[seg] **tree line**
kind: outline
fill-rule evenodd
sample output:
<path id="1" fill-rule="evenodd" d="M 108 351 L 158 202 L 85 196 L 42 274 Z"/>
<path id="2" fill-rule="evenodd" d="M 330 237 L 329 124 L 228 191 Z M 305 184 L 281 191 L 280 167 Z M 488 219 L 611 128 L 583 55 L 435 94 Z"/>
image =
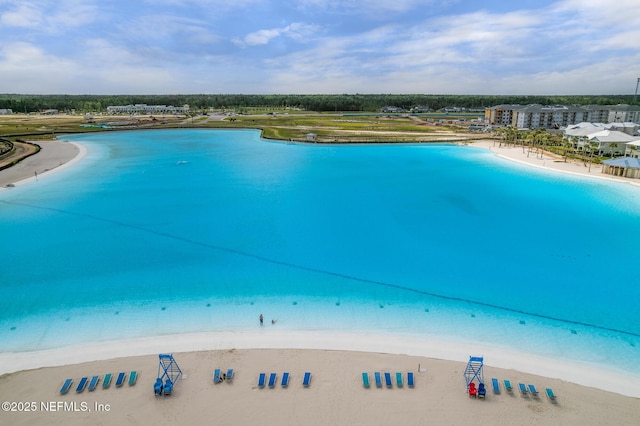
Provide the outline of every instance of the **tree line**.
<path id="1" fill-rule="evenodd" d="M 436 95 L 414 94 L 341 94 L 323 95 L 319 94 L 285 95 L 203 94 L 181 95 L 50 95 L 0 94 L 0 109 L 10 109 L 17 113 L 28 113 L 51 109 L 55 109 L 62 112 L 91 113 L 107 112 L 107 106 L 137 104 L 181 106 L 188 104 L 194 113 L 210 109 L 272 108 L 276 109 L 291 108 L 321 112 L 359 112 L 378 111 L 385 106 L 394 106 L 407 109 L 418 106 L 426 106 L 434 110 L 447 107 L 484 108 L 502 104 L 583 105 L 595 104 L 600 105 L 630 104 L 639 105 L 634 99 L 634 95 L 568 96 L 487 95 Z"/>

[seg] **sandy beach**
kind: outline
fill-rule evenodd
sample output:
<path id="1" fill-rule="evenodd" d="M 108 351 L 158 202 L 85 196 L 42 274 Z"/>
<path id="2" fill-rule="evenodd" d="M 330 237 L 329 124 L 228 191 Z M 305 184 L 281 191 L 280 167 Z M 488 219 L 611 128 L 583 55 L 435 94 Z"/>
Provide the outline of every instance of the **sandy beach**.
<path id="1" fill-rule="evenodd" d="M 68 167 L 81 160 L 87 149 L 80 145 L 55 139 L 34 142 L 42 148 L 38 153 L 27 158 L 15 165 L 6 169 L 0 170 L 0 188 L 3 188 L 10 184 L 14 185 L 34 180 L 56 169 L 59 170 L 63 167 Z"/>
<path id="2" fill-rule="evenodd" d="M 0 423 L 14 425 L 99 424 L 112 425 L 135 424 L 209 424 L 232 425 L 260 424 L 273 425 L 365 425 L 399 424 L 420 425 L 429 424 L 464 425 L 469 423 L 558 425 L 597 424 L 634 425 L 640 412 L 640 400 L 566 382 L 504 369 L 484 367 L 485 381 L 510 379 L 516 388 L 509 393 L 502 385 L 500 395 L 489 390 L 485 399 L 470 398 L 465 391 L 464 363 L 415 356 L 362 352 L 287 349 L 260 349 L 246 350 L 226 349 L 172 354 L 185 376 L 177 382 L 172 396 L 154 396 L 153 387 L 158 371 L 159 360 L 157 355 L 129 357 L 18 372 L 0 377 L 0 400 L 17 403 L 0 412 Z M 86 376 L 138 372 L 136 384 L 103 389 L 101 384 L 92 392 L 76 393 L 76 384 Z M 376 388 L 372 373 L 376 372 L 403 372 L 403 387 L 396 386 Z M 214 384 L 212 378 L 215 368 L 235 370 L 234 380 Z M 278 381 L 274 388 L 258 388 L 259 373 L 277 373 Z M 536 386 L 540 393 L 536 396 L 520 394 L 516 387 L 520 382 Z M 67 377 L 75 380 L 69 394 L 61 395 L 59 389 Z M 405 384 L 408 370 L 415 373 L 415 387 L 410 388 Z M 288 388 L 280 387 L 280 378 L 285 371 L 291 374 Z M 306 370 L 312 374 L 311 385 L 303 388 L 302 379 Z M 366 389 L 362 383 L 362 372 L 370 373 L 371 387 Z M 553 388 L 557 400 L 551 401 L 545 393 L 546 386 Z M 29 403 L 28 413 L 24 403 Z"/>
<path id="3" fill-rule="evenodd" d="M 417 342 L 414 348 L 377 336 L 375 345 L 364 345 L 372 336 L 349 340 L 348 336 L 325 336 L 274 334 L 268 337 L 249 334 L 243 336 L 231 332 L 227 335 L 194 336 L 181 342 L 169 336 L 139 341 L 113 342 L 25 354 L 0 354 L 0 401 L 4 402 L 0 417 L 0 424 L 78 424 L 206 424 L 241 425 L 254 423 L 288 425 L 432 424 L 465 425 L 469 423 L 554 425 L 593 424 L 634 425 L 640 415 L 640 400 L 633 391 L 633 382 L 629 381 L 624 392 L 615 392 L 616 386 L 581 365 L 569 373 L 562 364 L 553 365 L 541 359 L 517 359 L 515 354 L 490 348 L 450 346 L 445 342 Z M 0 187 L 41 176 L 46 172 L 79 162 L 86 151 L 79 145 L 61 141 L 40 142 L 41 152 L 0 173 Z M 482 141 L 471 144 L 514 161 L 564 172 L 638 184 L 632 180 L 602 176 L 599 165 L 592 165 L 590 173 L 582 163 L 566 163 L 561 159 L 524 152 L 522 147 L 502 146 L 493 141 Z M 155 397 L 153 387 L 158 371 L 158 353 L 173 353 L 184 374 L 171 396 Z M 484 376 L 490 387 L 485 400 L 468 398 L 463 373 L 469 355 L 485 355 Z M 139 375 L 136 385 L 104 388 L 100 383 L 95 391 L 75 392 L 81 378 L 136 370 Z M 377 389 L 373 380 L 374 371 L 405 373 L 405 386 Z M 259 373 L 277 373 L 279 379 L 285 370 L 292 375 L 288 388 L 257 388 Z M 236 375 L 233 381 L 213 384 L 212 375 L 215 368 L 234 368 Z M 540 393 L 536 396 L 521 394 L 517 387 L 520 382 L 535 385 Z M 73 378 L 73 386 L 67 395 L 58 392 L 66 378 Z M 501 385 L 501 394 L 494 394 L 490 386 L 491 377 L 499 378 Z M 406 386 L 406 371 L 415 372 L 416 384 L 413 389 Z M 372 386 L 367 389 L 362 386 L 362 371 L 371 375 Z M 311 386 L 302 387 L 302 377 L 306 370 L 312 373 Z M 545 393 L 546 386 L 553 389 L 558 398 L 552 402 Z M 516 387 L 508 393 L 501 383 L 506 378 Z"/>

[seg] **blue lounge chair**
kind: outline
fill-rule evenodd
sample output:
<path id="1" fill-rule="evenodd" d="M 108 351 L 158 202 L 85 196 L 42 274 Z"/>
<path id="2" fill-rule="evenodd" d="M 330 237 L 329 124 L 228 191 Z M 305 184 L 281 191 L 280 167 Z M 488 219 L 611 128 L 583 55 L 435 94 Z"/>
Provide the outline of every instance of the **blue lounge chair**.
<path id="1" fill-rule="evenodd" d="M 402 373 L 400 372 L 396 372 L 396 383 L 397 387 L 401 387 L 403 386 Z"/>
<path id="2" fill-rule="evenodd" d="M 393 387 L 392 386 L 392 383 L 391 376 L 389 372 L 385 372 L 384 374 L 386 386 L 389 388 Z"/>
<path id="3" fill-rule="evenodd" d="M 310 385 L 311 377 L 311 373 L 309 372 L 305 372 L 304 374 L 303 381 L 303 385 L 304 387 L 308 387 Z"/>
<path id="4" fill-rule="evenodd" d="M 86 377 L 82 377 L 76 389 L 76 392 L 79 393 L 83 392 L 87 384 L 88 380 L 88 378 Z"/>
<path id="5" fill-rule="evenodd" d="M 504 383 L 505 389 L 510 392 L 512 391 L 512 386 L 510 380 L 506 380 L 505 378 Z"/>
<path id="6" fill-rule="evenodd" d="M 281 385 L 282 387 L 286 387 L 288 386 L 289 378 L 289 372 L 284 372 L 282 378 Z"/>
<path id="7" fill-rule="evenodd" d="M 537 390 L 533 384 L 530 384 L 528 385 L 529 391 L 532 395 L 536 396 L 538 395 L 538 391 Z"/>
<path id="8" fill-rule="evenodd" d="M 163 385 L 162 380 L 161 378 L 157 378 L 154 385 L 154 391 L 155 395 L 161 395 L 163 391 Z"/>
<path id="9" fill-rule="evenodd" d="M 129 386 L 134 386 L 137 380 L 137 375 L 138 375 L 137 371 L 131 371 L 128 382 Z"/>
<path id="10" fill-rule="evenodd" d="M 229 382 L 233 380 L 234 374 L 234 370 L 235 369 L 231 368 L 229 370 L 228 368 L 226 375 L 225 380 Z"/>
<path id="11" fill-rule="evenodd" d="M 222 381 L 221 378 L 221 373 L 220 369 L 215 369 L 214 371 L 213 378 L 213 382 L 215 383 L 219 383 Z"/>
<path id="12" fill-rule="evenodd" d="M 369 388 L 370 386 L 369 376 L 368 372 L 363 372 L 362 375 L 363 386 L 366 388 Z"/>
<path id="13" fill-rule="evenodd" d="M 73 380 L 74 379 L 66 379 L 61 388 L 60 391 L 61 394 L 66 394 L 69 390 L 72 384 Z"/>
<path id="14" fill-rule="evenodd" d="M 407 383 L 410 388 L 413 388 L 414 386 L 414 373 L 412 372 L 408 372 L 407 375 Z"/>
<path id="15" fill-rule="evenodd" d="M 269 388 L 273 388 L 276 385 L 277 375 L 276 373 L 271 373 L 269 379 L 268 386 Z"/>
<path id="16" fill-rule="evenodd" d="M 163 388 L 163 392 L 165 396 L 169 396 L 172 394 L 173 382 L 170 380 L 172 379 L 167 378 L 165 382 L 165 384 Z"/>
<path id="17" fill-rule="evenodd" d="M 266 374 L 264 373 L 260 373 L 258 381 L 258 387 L 263 388 L 264 388 L 266 380 Z"/>
<path id="18" fill-rule="evenodd" d="M 492 378 L 492 383 L 493 391 L 495 394 L 499 394 L 500 392 L 500 387 L 498 379 L 494 378 Z"/>
<path id="19" fill-rule="evenodd" d="M 549 398 L 549 399 L 554 400 L 556 399 L 556 397 L 553 390 L 550 388 L 546 388 L 546 393 Z"/>
<path id="20" fill-rule="evenodd" d="M 121 387 L 123 384 L 125 380 L 126 374 L 125 372 L 120 372 L 118 375 L 116 382 L 116 387 Z"/>
<path id="21" fill-rule="evenodd" d="M 528 394 L 528 391 L 526 387 L 523 383 L 519 383 L 519 388 L 523 396 Z"/>
<path id="22" fill-rule="evenodd" d="M 88 388 L 88 391 L 94 391 L 97 386 L 100 377 L 98 376 L 93 376 L 90 381 Z"/>
<path id="23" fill-rule="evenodd" d="M 478 387 L 478 398 L 485 398 L 486 396 L 486 388 L 484 384 L 485 383 L 480 383 Z"/>
<path id="24" fill-rule="evenodd" d="M 375 372 L 374 374 L 376 385 L 378 388 L 382 387 L 382 383 L 381 376 L 380 372 Z"/>

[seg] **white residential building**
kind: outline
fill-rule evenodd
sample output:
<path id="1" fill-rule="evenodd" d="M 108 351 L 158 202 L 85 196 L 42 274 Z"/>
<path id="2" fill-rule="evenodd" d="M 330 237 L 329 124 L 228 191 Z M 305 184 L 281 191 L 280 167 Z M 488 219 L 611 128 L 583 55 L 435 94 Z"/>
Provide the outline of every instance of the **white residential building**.
<path id="1" fill-rule="evenodd" d="M 108 106 L 106 111 L 110 114 L 126 114 L 130 115 L 139 114 L 185 114 L 189 112 L 189 105 L 184 105 L 180 107 L 160 105 L 134 104 L 136 105 L 116 106 Z"/>
<path id="2" fill-rule="evenodd" d="M 640 158 L 640 139 L 626 143 L 626 147 L 625 152 L 625 157 Z"/>

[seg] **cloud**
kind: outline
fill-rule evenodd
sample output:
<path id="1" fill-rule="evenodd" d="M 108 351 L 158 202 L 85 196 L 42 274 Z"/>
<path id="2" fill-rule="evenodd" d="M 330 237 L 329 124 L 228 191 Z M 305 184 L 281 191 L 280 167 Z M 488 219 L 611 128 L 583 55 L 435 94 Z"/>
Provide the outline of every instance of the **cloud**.
<path id="1" fill-rule="evenodd" d="M 78 69 L 73 62 L 67 59 L 48 54 L 33 44 L 22 42 L 0 44 L 0 73 L 3 77 L 0 83 L 0 91 L 19 93 L 51 93 L 51 88 L 59 87 Z M 10 85 L 6 86 L 8 81 Z"/>
<path id="2" fill-rule="evenodd" d="M 334 11 L 338 11 L 344 13 L 353 13 L 371 15 L 378 15 L 391 12 L 405 12 L 419 7 L 424 8 L 428 7 L 435 1 L 423 0 L 298 0 L 298 7 L 305 9 L 317 9 Z"/>
<path id="3" fill-rule="evenodd" d="M 0 0 L 1 71 L 0 92 L 20 87 L 27 92 L 74 92 L 90 89 L 120 93 L 130 90 L 163 93 L 170 91 L 258 93 L 402 92 L 435 93 L 583 93 L 589 90 L 607 94 L 629 93 L 627 80 L 639 75 L 640 1 L 622 0 L 611 4 L 600 0 L 545 0 L 514 3 L 491 1 L 476 5 L 455 0 L 340 0 L 297 0 L 286 4 L 272 0 L 148 0 L 143 2 L 82 0 Z M 21 75 L 16 64 L 21 64 L 26 71 Z M 87 85 L 85 76 L 91 76 L 92 85 Z M 29 87 L 25 75 L 33 80 Z"/>
<path id="4" fill-rule="evenodd" d="M 94 0 L 60 0 L 56 1 L 46 0 L 6 0 L 5 3 L 9 4 L 8 10 L 0 15 L 0 24 L 10 27 L 17 27 L 28 28 L 38 33 L 54 34 L 67 31 L 71 28 L 85 26 L 92 23 L 99 17 L 98 8 Z"/>
<path id="5" fill-rule="evenodd" d="M 8 9 L 0 15 L 0 24 L 9 27 L 14 27 L 35 28 L 39 26 L 43 19 L 43 13 L 42 11 L 35 2 L 23 1 L 8 1 Z"/>
<path id="6" fill-rule="evenodd" d="M 243 39 L 234 39 L 234 43 L 242 47 L 251 46 L 266 45 L 273 39 L 283 36 L 298 41 L 303 42 L 305 38 L 311 36 L 318 31 L 319 27 L 316 25 L 300 23 L 293 23 L 284 27 L 260 30 L 247 34 Z"/>

